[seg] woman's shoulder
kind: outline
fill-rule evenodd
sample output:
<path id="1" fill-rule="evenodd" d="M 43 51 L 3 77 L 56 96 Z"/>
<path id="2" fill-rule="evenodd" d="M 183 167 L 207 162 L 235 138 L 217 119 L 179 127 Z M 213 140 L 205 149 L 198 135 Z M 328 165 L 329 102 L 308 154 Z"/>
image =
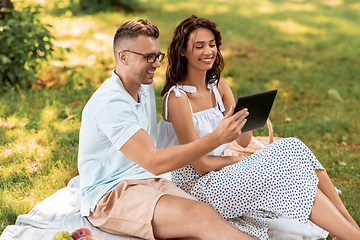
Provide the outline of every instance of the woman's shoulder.
<path id="1" fill-rule="evenodd" d="M 176 119 L 180 119 L 179 116 L 191 116 L 192 114 L 192 109 L 186 93 L 182 91 L 177 92 L 173 91 L 172 91 L 168 93 L 168 99 L 166 100 L 165 107 L 165 111 L 168 111 L 166 115 L 166 120 L 172 122 Z"/>
<path id="2" fill-rule="evenodd" d="M 177 91 L 170 91 L 166 94 L 168 94 L 168 101 L 174 104 L 179 104 L 188 103 L 188 98 L 185 92 L 181 90 Z"/>
<path id="3" fill-rule="evenodd" d="M 222 78 L 216 81 L 218 81 L 217 87 L 221 95 L 222 95 L 227 92 L 230 88 L 230 86 L 229 85 L 225 79 Z"/>

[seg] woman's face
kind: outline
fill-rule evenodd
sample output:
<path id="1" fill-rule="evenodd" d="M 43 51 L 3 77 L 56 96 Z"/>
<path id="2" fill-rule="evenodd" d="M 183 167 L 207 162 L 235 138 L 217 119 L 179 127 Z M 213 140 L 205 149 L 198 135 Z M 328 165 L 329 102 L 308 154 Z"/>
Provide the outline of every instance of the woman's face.
<path id="1" fill-rule="evenodd" d="M 188 64 L 188 70 L 197 70 L 206 71 L 212 68 L 214 62 L 217 54 L 217 48 L 214 34 L 207 28 L 199 28 L 191 33 L 188 41 L 186 51 L 182 54 L 187 58 Z"/>

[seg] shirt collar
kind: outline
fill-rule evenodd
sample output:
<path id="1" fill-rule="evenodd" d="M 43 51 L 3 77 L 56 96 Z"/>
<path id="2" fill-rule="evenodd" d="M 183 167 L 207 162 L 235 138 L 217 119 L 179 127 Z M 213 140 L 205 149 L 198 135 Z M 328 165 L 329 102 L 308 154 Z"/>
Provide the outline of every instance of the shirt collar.
<path id="1" fill-rule="evenodd" d="M 123 83 L 119 77 L 115 72 L 116 69 L 113 69 L 111 78 L 117 82 L 128 97 L 132 99 L 135 103 L 136 104 L 141 104 L 141 105 L 145 104 L 146 101 L 149 95 L 149 94 L 142 85 L 140 86 L 139 93 L 140 103 L 137 103 L 127 91 L 124 86 Z"/>

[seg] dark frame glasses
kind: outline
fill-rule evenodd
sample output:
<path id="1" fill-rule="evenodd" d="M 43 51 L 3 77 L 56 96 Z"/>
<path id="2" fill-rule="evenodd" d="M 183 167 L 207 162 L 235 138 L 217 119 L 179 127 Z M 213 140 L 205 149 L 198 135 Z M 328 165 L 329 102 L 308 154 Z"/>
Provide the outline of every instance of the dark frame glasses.
<path id="1" fill-rule="evenodd" d="M 128 50 L 123 50 L 124 52 L 128 52 L 132 53 L 146 57 L 148 63 L 153 63 L 157 60 L 155 59 L 158 59 L 160 63 L 161 62 L 164 60 L 165 53 L 151 54 L 144 54 Z"/>

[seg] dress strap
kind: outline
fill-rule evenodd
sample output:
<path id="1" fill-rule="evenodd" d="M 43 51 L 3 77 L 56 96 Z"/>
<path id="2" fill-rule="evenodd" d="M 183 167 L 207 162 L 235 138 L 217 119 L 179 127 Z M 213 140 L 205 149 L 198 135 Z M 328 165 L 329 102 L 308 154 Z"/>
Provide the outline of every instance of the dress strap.
<path id="1" fill-rule="evenodd" d="M 225 110 L 225 108 L 220 94 L 217 87 L 217 84 L 216 84 L 218 80 L 215 81 L 215 82 L 208 84 L 207 88 L 212 90 L 215 96 L 216 102 L 221 112 L 224 112 Z"/>
<path id="2" fill-rule="evenodd" d="M 168 113 L 168 99 L 171 92 L 172 91 L 174 91 L 175 95 L 175 97 L 181 97 L 181 95 L 180 91 L 182 92 L 187 96 L 186 92 L 193 93 L 197 92 L 196 91 L 196 87 L 192 86 L 182 85 L 173 85 L 169 90 L 163 97 L 163 101 L 165 98 L 165 118 L 167 121 Z M 187 98 L 188 100 L 191 112 L 193 115 L 193 111 L 192 109 L 191 104 L 188 98 Z"/>

